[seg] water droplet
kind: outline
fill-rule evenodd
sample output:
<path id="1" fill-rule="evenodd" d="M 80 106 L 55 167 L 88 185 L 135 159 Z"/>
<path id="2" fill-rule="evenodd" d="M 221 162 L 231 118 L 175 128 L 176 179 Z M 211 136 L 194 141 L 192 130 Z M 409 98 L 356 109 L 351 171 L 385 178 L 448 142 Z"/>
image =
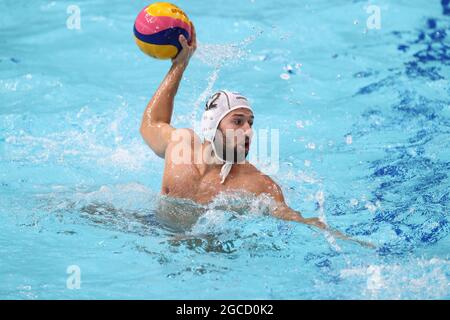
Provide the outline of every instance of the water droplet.
<path id="1" fill-rule="evenodd" d="M 351 143 L 352 145 L 352 136 L 351 135 L 347 135 L 346 138 L 346 144 L 350 145 Z"/>
<path id="2" fill-rule="evenodd" d="M 370 202 L 366 202 L 365 207 L 367 209 L 372 213 L 374 213 L 376 211 L 377 207 L 378 206 L 376 206 L 372 203 Z"/>

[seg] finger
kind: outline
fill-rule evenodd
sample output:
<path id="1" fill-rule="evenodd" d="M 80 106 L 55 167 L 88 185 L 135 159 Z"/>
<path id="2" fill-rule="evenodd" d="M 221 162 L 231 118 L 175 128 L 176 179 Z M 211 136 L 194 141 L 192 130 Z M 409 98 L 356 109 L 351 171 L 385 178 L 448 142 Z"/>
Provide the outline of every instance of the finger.
<path id="1" fill-rule="evenodd" d="M 373 244 L 369 242 L 361 241 L 359 241 L 357 242 L 364 246 L 371 249 L 376 249 L 376 246 Z"/>
<path id="2" fill-rule="evenodd" d="M 181 34 L 179 37 L 179 41 L 183 49 L 187 47 L 188 46 L 186 38 L 185 39 L 184 35 Z"/>
<path id="3" fill-rule="evenodd" d="M 194 25 L 191 21 L 192 35 L 193 35 L 192 37 L 194 42 L 196 42 L 196 30 Z"/>
<path id="4" fill-rule="evenodd" d="M 196 35 L 196 31 L 193 23 L 191 22 L 190 21 L 191 27 L 191 34 L 192 32 L 191 40 L 191 44 L 190 42 L 191 46 L 197 47 L 195 46 L 197 46 Z"/>

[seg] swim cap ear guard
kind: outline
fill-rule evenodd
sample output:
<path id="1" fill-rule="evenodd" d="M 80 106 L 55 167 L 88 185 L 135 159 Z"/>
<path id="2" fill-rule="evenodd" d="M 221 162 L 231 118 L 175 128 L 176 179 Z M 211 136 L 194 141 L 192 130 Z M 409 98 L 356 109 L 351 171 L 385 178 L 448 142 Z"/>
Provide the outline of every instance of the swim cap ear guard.
<path id="1" fill-rule="evenodd" d="M 231 169 L 233 162 L 227 161 L 225 160 L 217 154 L 216 147 L 214 142 L 216 133 L 220 122 L 225 116 L 234 110 L 241 108 L 246 108 L 253 112 L 253 111 L 247 99 L 239 93 L 227 91 L 228 90 L 220 90 L 211 96 L 208 100 L 201 121 L 201 127 L 203 139 L 211 143 L 215 157 L 224 163 L 221 170 L 221 183 L 225 183 L 224 182 Z"/>

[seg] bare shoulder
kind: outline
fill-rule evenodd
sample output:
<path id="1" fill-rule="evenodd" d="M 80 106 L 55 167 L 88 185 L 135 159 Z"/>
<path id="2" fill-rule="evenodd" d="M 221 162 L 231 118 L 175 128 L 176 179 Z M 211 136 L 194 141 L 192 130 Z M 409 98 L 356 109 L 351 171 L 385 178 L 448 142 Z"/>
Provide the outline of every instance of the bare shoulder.
<path id="1" fill-rule="evenodd" d="M 165 159 L 170 163 L 185 165 L 193 165 L 195 157 L 195 152 L 201 144 L 200 137 L 196 134 L 194 130 L 187 128 L 180 128 L 173 131 L 171 135 L 170 140 L 165 153 Z"/>
<path id="2" fill-rule="evenodd" d="M 201 145 L 201 140 L 199 136 L 192 129 L 186 128 L 181 128 L 173 130 L 171 137 L 166 150 L 166 157 L 168 152 L 172 152 L 175 148 L 175 150 L 187 150 L 192 151 L 196 145 Z"/>
<path id="3" fill-rule="evenodd" d="M 201 143 L 201 139 L 200 138 L 195 132 L 195 131 L 189 128 L 180 128 L 174 130 L 171 135 L 171 139 L 170 144 L 176 144 L 180 142 L 188 144 Z"/>
<path id="4" fill-rule="evenodd" d="M 283 198 L 282 190 L 280 186 L 269 176 L 263 173 L 259 170 L 253 165 L 249 163 L 248 165 L 249 171 L 253 174 L 257 175 L 258 177 L 255 181 L 257 184 L 259 193 L 266 193 L 271 195 L 277 200 L 282 200 Z"/>

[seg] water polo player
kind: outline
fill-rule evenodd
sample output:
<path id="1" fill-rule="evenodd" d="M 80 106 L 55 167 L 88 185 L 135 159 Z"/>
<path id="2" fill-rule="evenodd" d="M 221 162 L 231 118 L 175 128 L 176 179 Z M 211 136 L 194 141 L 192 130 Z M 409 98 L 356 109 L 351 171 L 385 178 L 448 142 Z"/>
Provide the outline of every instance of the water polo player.
<path id="1" fill-rule="evenodd" d="M 272 198 L 274 204 L 271 208 L 271 214 L 277 218 L 304 223 L 327 230 L 327 226 L 317 218 L 303 218 L 301 213 L 290 208 L 285 202 L 281 188 L 268 176 L 261 172 L 246 160 L 251 142 L 254 113 L 247 99 L 240 94 L 222 90 L 212 95 L 206 104 L 206 109 L 202 116 L 202 139 L 191 129 L 184 128 L 176 129 L 171 124 L 175 96 L 184 72 L 197 47 L 195 30 L 192 24 L 192 36 L 190 42 L 182 35 L 178 36 L 182 49 L 172 61 L 170 69 L 149 103 L 143 115 L 140 133 L 152 150 L 165 161 L 161 193 L 171 197 L 189 199 L 201 204 L 208 203 L 221 192 L 244 191 L 257 195 L 266 194 Z M 333 234 L 341 238 L 348 238 L 334 230 Z"/>

